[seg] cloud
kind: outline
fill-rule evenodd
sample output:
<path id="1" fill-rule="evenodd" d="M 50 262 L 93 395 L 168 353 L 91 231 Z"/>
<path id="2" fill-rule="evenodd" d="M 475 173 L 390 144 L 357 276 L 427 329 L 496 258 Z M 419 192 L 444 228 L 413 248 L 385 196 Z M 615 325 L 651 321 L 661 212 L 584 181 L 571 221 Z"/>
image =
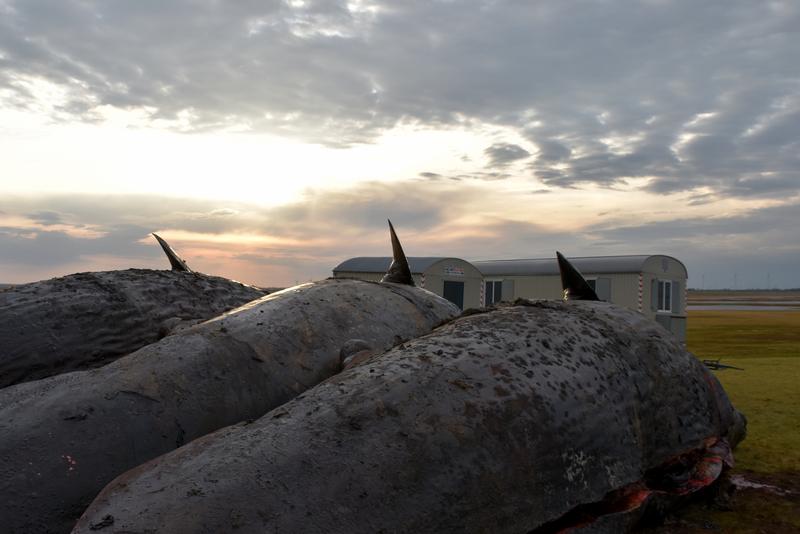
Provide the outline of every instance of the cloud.
<path id="1" fill-rule="evenodd" d="M 444 178 L 441 174 L 436 173 L 432 172 L 420 172 L 419 175 L 422 178 L 433 181 L 440 180 Z"/>
<path id="2" fill-rule="evenodd" d="M 489 159 L 488 167 L 499 168 L 503 168 L 516 161 L 528 158 L 530 154 L 527 150 L 517 145 L 509 143 L 496 143 L 485 149 L 484 153 Z"/>
<path id="3" fill-rule="evenodd" d="M 383 135 L 440 129 L 479 134 L 480 144 L 447 148 L 461 161 L 456 167 L 430 165 L 407 172 L 412 179 L 391 183 L 374 182 L 341 190 L 312 189 L 298 202 L 271 208 L 240 202 L 183 199 L 151 195 L 102 197 L 87 195 L 0 197 L 0 281 L 11 272 L 42 276 L 66 269 L 107 268 L 124 264 L 161 265 L 160 251 L 147 243 L 150 230 L 173 232 L 204 269 L 265 284 L 327 275 L 329 267 L 350 255 L 381 252 L 385 239 L 384 219 L 389 216 L 422 253 L 488 258 L 546 254 L 550 246 L 573 247 L 572 253 L 618 253 L 667 250 L 725 268 L 733 258 L 768 254 L 791 259 L 800 177 L 800 76 L 796 65 L 800 5 L 791 1 L 708 0 L 704 1 L 468 0 L 464 2 L 363 0 L 240 2 L 195 1 L 112 3 L 95 0 L 0 0 L 0 111 L 15 110 L 56 122 L 102 122 L 122 111 L 137 116 L 134 127 L 196 132 L 219 131 L 256 132 L 335 147 L 384 142 Z M 571 232 L 520 223 L 519 192 L 545 210 L 557 206 L 577 217 Z M 664 197 L 663 207 L 638 209 L 636 199 Z M 585 216 L 601 206 L 604 213 L 621 207 L 628 215 Z M 618 191 L 635 192 L 623 202 L 605 204 Z"/>
<path id="4" fill-rule="evenodd" d="M 570 156 L 572 151 L 566 146 L 558 141 L 547 139 L 540 139 L 537 141 L 538 151 L 536 155 L 537 159 L 540 163 L 549 162 L 558 162 L 566 159 Z M 530 134 L 536 139 L 536 133 Z"/>
<path id="5" fill-rule="evenodd" d="M 744 236 L 763 236 L 770 233 L 774 233 L 779 236 L 777 241 L 769 243 L 762 243 L 752 253 L 761 253 L 769 248 L 786 248 L 787 246 L 800 251 L 800 242 L 789 237 L 789 221 L 800 220 L 800 204 L 793 203 L 784 205 L 755 209 L 741 214 L 706 218 L 687 218 L 645 223 L 641 225 L 612 227 L 598 230 L 598 234 L 605 238 L 630 242 L 661 242 L 665 240 L 690 241 L 701 243 L 710 248 L 722 245 L 728 245 L 729 237 L 734 239 L 732 246 L 738 249 L 742 246 L 740 239 Z"/>
<path id="6" fill-rule="evenodd" d="M 53 119 L 99 121 L 108 107 L 138 111 L 147 123 L 191 132 L 224 129 L 265 132 L 333 146 L 373 142 L 397 124 L 416 124 L 431 128 L 465 128 L 486 124 L 517 132 L 538 148 L 531 161 L 532 180 L 563 188 L 591 186 L 614 187 L 634 179 L 647 179 L 646 189 L 659 194 L 709 188 L 721 196 L 782 198 L 800 183 L 800 77 L 795 67 L 797 51 L 794 29 L 800 25 L 800 6 L 791 1 L 707 0 L 700 5 L 690 0 L 667 2 L 556 0 L 540 2 L 470 0 L 457 7 L 451 2 L 362 0 L 358 1 L 238 2 L 113 3 L 81 0 L 6 1 L 0 23 L 0 96 L 3 106 L 45 110 Z M 518 143 L 499 142 L 486 150 L 493 168 L 529 156 Z"/>
<path id="7" fill-rule="evenodd" d="M 46 211 L 39 211 L 28 215 L 31 219 L 38 223 L 46 226 L 59 224 L 63 222 L 59 213 L 45 210 Z"/>
<path id="8" fill-rule="evenodd" d="M 781 205 L 754 209 L 735 215 L 723 215 L 711 218 L 682 218 L 627 226 L 600 225 L 594 232 L 596 237 L 604 241 L 604 247 L 610 250 L 626 247 L 643 252 L 662 253 L 672 255 L 684 261 L 689 271 L 689 282 L 692 287 L 767 288 L 767 279 L 772 287 L 799 287 L 800 281 L 797 265 L 800 265 L 800 244 L 794 235 L 794 221 L 800 219 L 800 203 L 794 202 Z"/>
<path id="9" fill-rule="evenodd" d="M 143 195 L 98 195 L 76 194 L 24 196 L 7 196 L 0 200 L 0 206 L 5 214 L 6 226 L 0 226 L 0 279 L 11 281 L 27 280 L 33 271 L 48 276 L 83 270 L 101 270 L 124 267 L 165 267 L 165 260 L 149 234 L 155 231 L 170 241 L 194 269 L 272 286 L 328 276 L 331 268 L 347 257 L 369 253 L 387 253 L 388 233 L 385 220 L 390 217 L 402 235 L 410 236 L 434 232 L 446 225 L 449 201 L 462 205 L 479 202 L 482 193 L 476 189 L 445 184 L 433 187 L 411 180 L 394 184 L 374 182 L 339 191 L 311 190 L 298 202 L 274 207 L 265 207 L 252 204 Z M 433 241 L 441 243 L 447 239 L 445 232 Z M 53 231 L 52 221 L 58 221 L 57 229 Z M 276 268 L 258 270 L 259 265 Z"/>
<path id="10" fill-rule="evenodd" d="M 341 191 L 313 190 L 294 204 L 271 207 L 242 203 L 150 196 L 44 195 L 0 198 L 0 251 L 0 282 L 19 282 L 82 271 L 136 267 L 167 268 L 167 263 L 149 232 L 156 231 L 165 236 L 194 269 L 265 286 L 287 286 L 299 281 L 328 277 L 333 266 L 352 256 L 389 254 L 386 217 L 393 221 L 409 255 L 457 256 L 472 260 L 552 256 L 556 249 L 573 256 L 656 253 L 670 254 L 684 261 L 696 286 L 696 275 L 704 273 L 707 286 L 727 284 L 735 272 L 741 284 L 757 285 L 768 271 L 773 285 L 799 286 L 796 266 L 800 261 L 800 245 L 795 238 L 794 221 L 800 219 L 800 202 L 795 201 L 716 217 L 687 216 L 663 211 L 660 220 L 637 224 L 617 222 L 621 210 L 604 211 L 565 231 L 537 216 L 537 224 L 511 215 L 515 206 L 491 184 L 480 181 L 461 182 L 409 180 L 397 183 L 364 183 Z M 528 206 L 530 201 L 519 197 L 518 206 Z"/>

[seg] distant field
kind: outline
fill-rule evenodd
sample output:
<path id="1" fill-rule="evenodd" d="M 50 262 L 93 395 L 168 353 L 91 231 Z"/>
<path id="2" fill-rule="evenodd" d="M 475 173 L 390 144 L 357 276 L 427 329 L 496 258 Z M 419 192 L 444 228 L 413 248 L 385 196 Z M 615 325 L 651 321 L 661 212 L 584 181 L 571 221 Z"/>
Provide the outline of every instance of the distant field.
<path id="1" fill-rule="evenodd" d="M 735 405 L 748 419 L 748 435 L 735 452 L 736 466 L 734 471 L 753 481 L 774 485 L 789 493 L 779 494 L 763 490 L 747 489 L 738 491 L 733 511 L 723 511 L 696 504 L 676 516 L 671 524 L 651 531 L 660 533 L 677 532 L 693 533 L 708 532 L 711 524 L 717 532 L 734 533 L 769 533 L 800 532 L 800 311 L 689 311 L 687 325 L 688 349 L 701 359 L 718 359 L 745 369 L 744 371 L 728 370 L 715 372 Z"/>
<path id="2" fill-rule="evenodd" d="M 760 359 L 770 357 L 798 359 L 795 363 L 800 363 L 800 311 L 689 311 L 687 323 L 687 343 L 689 350 L 702 359 L 720 358 L 727 359 L 755 358 Z M 721 379 L 728 376 L 724 373 L 720 373 Z M 782 362 L 790 366 L 793 362 Z"/>
<path id="3" fill-rule="evenodd" d="M 743 290 L 739 291 L 729 290 L 689 290 L 687 293 L 687 301 L 689 304 L 694 303 L 703 303 L 708 301 L 723 302 L 774 302 L 779 303 L 783 301 L 796 301 L 800 300 L 800 290 L 776 290 L 772 291 L 764 290 Z"/>

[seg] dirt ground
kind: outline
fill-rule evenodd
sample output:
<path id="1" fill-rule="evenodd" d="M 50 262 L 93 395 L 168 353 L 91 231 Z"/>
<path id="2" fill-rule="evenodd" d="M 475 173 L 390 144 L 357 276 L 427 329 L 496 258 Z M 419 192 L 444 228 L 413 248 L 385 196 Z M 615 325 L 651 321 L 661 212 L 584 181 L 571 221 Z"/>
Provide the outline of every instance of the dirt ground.
<path id="1" fill-rule="evenodd" d="M 789 472 L 768 474 L 745 471 L 735 471 L 733 477 L 737 487 L 729 502 L 707 499 L 695 503 L 669 516 L 662 525 L 642 529 L 646 534 L 695 534 L 713 532 L 737 534 L 767 534 L 800 533 L 800 472 Z"/>

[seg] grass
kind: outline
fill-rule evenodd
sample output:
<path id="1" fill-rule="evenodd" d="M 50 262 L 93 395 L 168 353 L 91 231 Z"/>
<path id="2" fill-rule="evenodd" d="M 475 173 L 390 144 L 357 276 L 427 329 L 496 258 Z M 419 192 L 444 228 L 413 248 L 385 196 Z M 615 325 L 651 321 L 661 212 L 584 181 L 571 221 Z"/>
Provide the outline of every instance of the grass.
<path id="1" fill-rule="evenodd" d="M 747 489 L 738 491 L 732 511 L 723 511 L 717 507 L 696 503 L 676 513 L 671 522 L 659 528 L 646 530 L 650 534 L 700 533 L 710 530 L 734 534 L 800 532 L 800 311 L 689 311 L 687 325 L 687 343 L 689 350 L 702 359 L 717 359 L 744 368 L 744 371 L 728 370 L 715 372 L 735 406 L 748 417 L 748 435 L 735 452 L 735 473 L 743 474 L 747 479 L 771 484 L 791 491 L 785 494 L 776 494 L 768 491 Z"/>
<path id="2" fill-rule="evenodd" d="M 746 371 L 728 370 L 716 373 L 733 403 L 748 419 L 748 434 L 736 452 L 737 464 L 743 468 L 754 471 L 765 472 L 800 470 L 800 362 L 800 358 L 764 357 L 760 358 L 743 358 L 734 361 Z"/>
<path id="3" fill-rule="evenodd" d="M 702 359 L 761 359 L 770 357 L 779 358 L 800 358 L 800 311 L 689 311 L 687 323 L 687 343 L 689 350 Z"/>
<path id="4" fill-rule="evenodd" d="M 748 419 L 748 435 L 737 451 L 736 456 L 739 468 L 766 473 L 800 469 L 800 312 L 786 311 L 691 311 L 687 323 L 687 343 L 689 350 L 702 359 L 722 358 L 723 362 L 742 367 L 745 371 L 728 370 L 715 372 L 734 404 Z"/>

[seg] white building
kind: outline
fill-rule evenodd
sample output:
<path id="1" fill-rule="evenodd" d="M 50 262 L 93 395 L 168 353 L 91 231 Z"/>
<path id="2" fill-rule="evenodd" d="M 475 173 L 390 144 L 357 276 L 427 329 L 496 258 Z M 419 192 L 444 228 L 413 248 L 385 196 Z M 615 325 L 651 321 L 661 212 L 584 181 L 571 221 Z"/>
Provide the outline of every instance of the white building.
<path id="1" fill-rule="evenodd" d="M 471 262 L 456 258 L 432 257 L 409 257 L 408 261 L 416 284 L 453 301 L 463 308 L 477 307 L 501 301 L 512 301 L 517 298 L 540 299 L 560 299 L 563 293 L 556 258 L 477 261 Z M 632 255 L 571 258 L 567 258 L 584 276 L 600 298 L 641 312 L 657 321 L 684 342 L 686 334 L 686 287 L 688 275 L 684 264 L 673 257 L 662 255 Z M 390 257 L 362 257 L 346 260 L 333 270 L 335 276 L 379 281 L 392 261 Z"/>

